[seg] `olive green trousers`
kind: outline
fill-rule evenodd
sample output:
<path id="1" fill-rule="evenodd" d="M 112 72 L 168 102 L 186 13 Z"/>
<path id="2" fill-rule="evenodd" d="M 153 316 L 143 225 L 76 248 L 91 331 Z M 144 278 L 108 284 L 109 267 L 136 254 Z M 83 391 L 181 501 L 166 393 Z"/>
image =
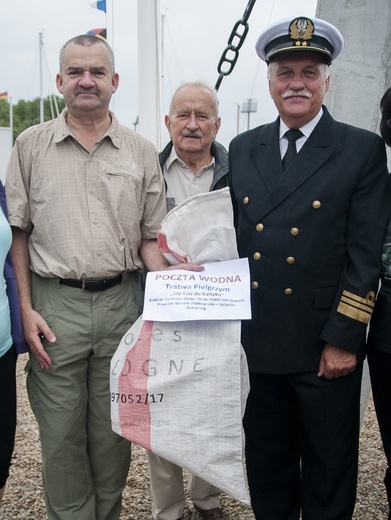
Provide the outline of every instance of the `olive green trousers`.
<path id="1" fill-rule="evenodd" d="M 136 278 L 126 275 L 120 285 L 98 292 L 89 292 L 59 284 L 59 279 L 42 278 L 33 274 L 32 279 L 33 308 L 44 317 L 57 339 L 56 343 L 50 345 L 45 339 L 42 344 L 52 360 L 52 366 L 47 370 L 42 369 L 31 354 L 27 369 L 27 388 L 32 409 L 38 422 L 41 442 L 43 483 L 48 520 L 116 520 L 120 517 L 122 492 L 126 483 L 130 462 L 130 443 L 112 431 L 110 416 L 110 392 L 109 383 L 110 361 L 123 335 L 139 315 L 141 296 Z"/>

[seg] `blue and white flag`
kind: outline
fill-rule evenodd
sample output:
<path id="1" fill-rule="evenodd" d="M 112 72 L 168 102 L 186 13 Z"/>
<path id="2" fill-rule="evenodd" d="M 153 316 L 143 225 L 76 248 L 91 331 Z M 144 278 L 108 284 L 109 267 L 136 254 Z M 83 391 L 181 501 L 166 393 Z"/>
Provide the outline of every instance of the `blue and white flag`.
<path id="1" fill-rule="evenodd" d="M 91 2 L 90 3 L 91 7 L 102 10 L 103 11 L 106 13 L 106 0 L 97 0 L 99 1 Z"/>

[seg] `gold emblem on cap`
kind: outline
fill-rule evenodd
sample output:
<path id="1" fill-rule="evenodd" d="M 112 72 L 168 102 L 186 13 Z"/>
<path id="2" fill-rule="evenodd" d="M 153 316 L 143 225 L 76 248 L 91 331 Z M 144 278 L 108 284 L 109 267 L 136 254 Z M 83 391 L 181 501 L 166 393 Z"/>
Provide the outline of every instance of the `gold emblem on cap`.
<path id="1" fill-rule="evenodd" d="M 305 40 L 309 40 L 313 37 L 314 33 L 314 26 L 312 22 L 307 18 L 297 18 L 292 21 L 289 27 L 290 38 L 296 41 L 296 46 L 307 46 Z"/>

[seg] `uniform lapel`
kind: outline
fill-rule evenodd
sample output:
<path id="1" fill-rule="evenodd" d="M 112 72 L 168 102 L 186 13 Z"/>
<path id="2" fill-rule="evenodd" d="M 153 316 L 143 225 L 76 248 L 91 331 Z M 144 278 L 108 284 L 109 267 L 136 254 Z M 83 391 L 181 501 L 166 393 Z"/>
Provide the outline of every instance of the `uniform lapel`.
<path id="1" fill-rule="evenodd" d="M 266 188 L 269 195 L 274 191 L 279 179 L 283 173 L 282 164 L 280 159 L 279 138 L 279 118 L 273 123 L 264 129 L 266 130 L 259 136 L 259 140 L 257 144 L 250 147 L 250 151 L 258 172 Z"/>
<path id="2" fill-rule="evenodd" d="M 300 151 L 286 171 L 282 174 L 282 164 L 280 158 L 278 120 L 269 127 L 262 137 L 259 146 L 253 146 L 251 152 L 259 173 L 267 189 L 262 196 L 258 206 L 261 211 L 259 219 L 271 211 L 307 181 L 313 175 L 327 173 L 321 170 L 323 165 L 327 162 L 334 152 L 335 148 L 331 143 L 331 131 L 333 124 L 333 119 L 323 106 L 324 113 L 321 119 Z M 277 180 L 274 171 L 281 175 Z"/>

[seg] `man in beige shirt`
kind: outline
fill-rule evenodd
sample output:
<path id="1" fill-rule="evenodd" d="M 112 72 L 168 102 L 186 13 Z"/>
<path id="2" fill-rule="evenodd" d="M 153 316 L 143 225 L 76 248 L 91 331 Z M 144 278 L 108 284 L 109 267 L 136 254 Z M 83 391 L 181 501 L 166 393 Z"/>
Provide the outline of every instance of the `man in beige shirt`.
<path id="1" fill-rule="evenodd" d="M 164 269 L 169 265 L 158 251 L 156 239 L 158 227 L 166 212 L 164 190 L 156 151 L 151 143 L 120 124 L 108 108 L 111 97 L 118 87 L 119 78 L 115 70 L 112 50 L 104 41 L 93 36 L 83 35 L 66 42 L 60 53 L 60 71 L 56 79 L 58 90 L 63 94 L 67 107 L 57 119 L 28 129 L 19 136 L 12 153 L 7 172 L 7 193 L 10 223 L 13 229 L 13 251 L 25 336 L 30 348 L 27 382 L 31 405 L 39 425 L 42 449 L 44 490 L 48 519 L 115 520 L 120 516 L 122 493 L 130 465 L 130 444 L 111 430 L 109 382 L 110 360 L 122 336 L 140 314 L 140 295 L 137 273 L 146 267 L 150 270 Z"/>
<path id="2" fill-rule="evenodd" d="M 159 159 L 164 176 L 167 192 L 167 208 L 171 209 L 192 195 L 220 189 L 227 186 L 228 154 L 225 148 L 215 140 L 220 126 L 217 94 L 213 87 L 201 81 L 183 83 L 175 90 L 170 107 L 170 113 L 164 118 L 171 140 L 160 154 Z M 152 501 L 153 520 L 181 520 L 185 504 L 182 468 L 149 452 L 150 474 Z M 205 520 L 229 520 L 229 516 L 220 509 L 220 490 L 206 481 L 193 475 L 189 475 L 189 495 L 197 512 Z"/>

